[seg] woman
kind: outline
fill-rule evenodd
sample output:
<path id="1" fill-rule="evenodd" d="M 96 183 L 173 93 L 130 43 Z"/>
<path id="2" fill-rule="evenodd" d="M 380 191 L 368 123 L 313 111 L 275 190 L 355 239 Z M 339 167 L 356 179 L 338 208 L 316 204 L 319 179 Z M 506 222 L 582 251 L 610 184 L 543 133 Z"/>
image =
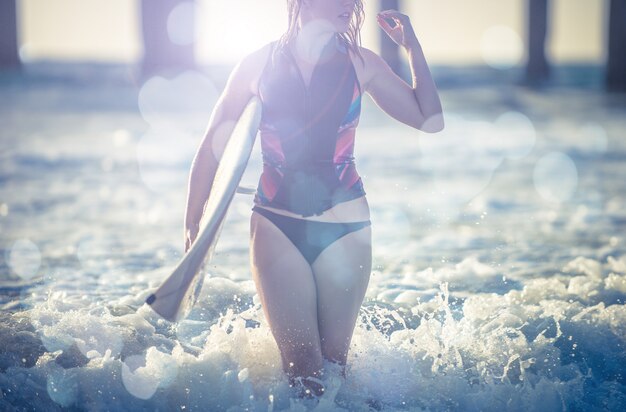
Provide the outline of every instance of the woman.
<path id="1" fill-rule="evenodd" d="M 255 197 L 250 229 L 252 275 L 269 325 L 280 350 L 283 367 L 292 385 L 298 383 L 303 396 L 322 395 L 323 360 L 338 364 L 344 377 L 347 356 L 359 309 L 365 295 L 371 268 L 371 230 L 369 209 L 362 183 L 354 165 L 353 148 L 362 92 L 367 92 L 386 113 L 403 123 L 431 134 L 443 129 L 441 103 L 419 43 L 407 16 L 394 10 L 383 11 L 377 16 L 378 24 L 408 54 L 413 81 L 413 88 L 400 79 L 376 53 L 359 46 L 361 24 L 364 16 L 362 0 L 288 0 L 289 27 L 282 37 L 245 57 L 234 69 L 212 114 L 207 131 L 194 160 L 191 172 L 185 226 L 185 251 L 195 239 L 202 212 L 225 140 L 251 97 L 257 94 L 263 106 L 260 134 L 263 158 L 263 170 Z"/>

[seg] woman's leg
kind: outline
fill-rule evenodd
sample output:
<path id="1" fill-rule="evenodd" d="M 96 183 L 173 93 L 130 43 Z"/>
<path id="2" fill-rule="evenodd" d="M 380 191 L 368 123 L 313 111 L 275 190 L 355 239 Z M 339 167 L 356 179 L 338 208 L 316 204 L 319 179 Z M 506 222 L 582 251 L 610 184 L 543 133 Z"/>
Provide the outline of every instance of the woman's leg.
<path id="1" fill-rule="evenodd" d="M 316 287 L 310 266 L 294 245 L 273 223 L 257 212 L 253 212 L 250 221 L 251 261 L 252 276 L 262 303 L 264 313 L 280 351 L 284 370 L 293 384 L 297 377 L 312 377 L 320 379 L 323 366 L 317 318 L 317 298 Z M 303 384 L 318 396 L 324 392 L 322 386 L 314 382 L 304 380 Z"/>
<path id="2" fill-rule="evenodd" d="M 321 349 L 323 357 L 338 364 L 342 365 L 342 373 L 345 377 L 345 366 L 351 340 L 360 308 L 368 286 L 371 270 L 371 225 L 343 236 L 328 246 L 313 263 L 312 267 L 317 289 L 318 324 L 321 342 Z"/>

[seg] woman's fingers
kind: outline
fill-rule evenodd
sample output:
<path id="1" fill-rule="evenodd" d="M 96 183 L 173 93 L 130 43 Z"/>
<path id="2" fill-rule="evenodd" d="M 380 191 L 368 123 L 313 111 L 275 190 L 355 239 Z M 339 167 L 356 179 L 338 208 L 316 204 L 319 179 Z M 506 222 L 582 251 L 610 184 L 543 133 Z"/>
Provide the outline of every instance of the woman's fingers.
<path id="1" fill-rule="evenodd" d="M 378 12 L 377 19 L 380 25 L 388 32 L 392 29 L 396 29 L 399 25 L 402 29 L 407 25 L 409 21 L 407 16 L 395 10 L 386 10 L 379 13 Z M 387 21 L 386 19 L 390 19 L 395 22 L 395 26 L 392 27 Z"/>
<path id="2" fill-rule="evenodd" d="M 391 10 L 385 10 L 380 12 L 379 14 L 381 17 L 393 19 L 395 22 L 404 26 L 409 22 L 409 17 L 406 15 L 395 10 L 389 9 Z"/>
<path id="3" fill-rule="evenodd" d="M 377 20 L 380 26 L 393 41 L 399 45 L 403 45 L 404 37 L 404 26 L 397 16 L 389 11 L 385 11 L 377 14 Z M 393 28 L 387 20 L 388 19 L 393 20 L 395 24 Z"/>
<path id="4" fill-rule="evenodd" d="M 184 249 L 185 253 L 189 250 L 191 246 L 194 242 L 198 234 L 199 230 L 194 228 L 192 229 L 187 229 L 185 232 L 184 241 L 185 239 L 184 245 Z"/>
<path id="5" fill-rule="evenodd" d="M 379 16 L 378 16 L 377 20 L 380 26 L 388 33 L 390 33 L 393 29 L 389 24 L 383 17 Z"/>
<path id="6" fill-rule="evenodd" d="M 379 24 L 394 41 L 398 44 L 405 47 L 410 47 L 414 44 L 418 44 L 415 34 L 408 16 L 396 10 L 391 9 L 385 10 L 378 13 L 377 18 Z M 396 25 L 393 28 L 385 19 L 390 19 L 394 21 Z"/>
<path id="7" fill-rule="evenodd" d="M 408 16 L 396 10 L 391 9 L 387 10 L 384 10 L 378 13 L 381 15 L 387 17 L 396 17 L 400 19 L 404 19 L 408 17 Z"/>

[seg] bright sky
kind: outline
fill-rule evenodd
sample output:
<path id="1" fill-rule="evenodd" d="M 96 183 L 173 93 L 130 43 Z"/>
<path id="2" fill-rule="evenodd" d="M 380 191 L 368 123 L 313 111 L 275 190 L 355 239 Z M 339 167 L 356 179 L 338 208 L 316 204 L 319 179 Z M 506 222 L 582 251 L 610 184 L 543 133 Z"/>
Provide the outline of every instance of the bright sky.
<path id="1" fill-rule="evenodd" d="M 18 0 L 21 52 L 23 59 L 53 58 L 57 59 L 106 60 L 131 62 L 141 58 L 141 32 L 139 24 L 140 0 Z M 400 2 L 404 12 L 409 15 L 429 62 L 453 64 L 474 63 L 502 59 L 512 64 L 524 61 L 523 43 L 525 35 L 525 0 L 405 0 Z M 201 63 L 234 63 L 249 52 L 278 37 L 286 28 L 285 0 L 196 0 L 196 25 L 197 55 Z M 551 0 L 551 25 L 548 41 L 548 54 L 554 62 L 576 61 L 589 61 L 602 63 L 604 59 L 606 0 Z M 378 0 L 366 0 L 366 21 L 362 33 L 363 45 L 377 51 L 378 28 L 373 18 L 378 6 Z M 171 31 L 176 32 L 176 19 L 172 18 Z"/>

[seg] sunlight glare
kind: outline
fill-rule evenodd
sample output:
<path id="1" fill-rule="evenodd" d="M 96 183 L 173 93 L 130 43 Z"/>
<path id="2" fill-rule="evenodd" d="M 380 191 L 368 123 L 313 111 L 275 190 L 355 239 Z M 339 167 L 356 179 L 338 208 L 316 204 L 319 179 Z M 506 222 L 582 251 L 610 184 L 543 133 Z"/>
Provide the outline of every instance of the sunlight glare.
<path id="1" fill-rule="evenodd" d="M 264 1 L 263 7 L 258 7 L 256 0 L 238 0 L 220 1 L 198 0 L 197 5 L 197 18 L 204 23 L 199 27 L 197 55 L 201 63 L 214 64 L 218 62 L 236 62 L 248 54 L 260 48 L 267 43 L 276 39 L 285 31 L 287 19 L 284 1 L 272 0 Z"/>

